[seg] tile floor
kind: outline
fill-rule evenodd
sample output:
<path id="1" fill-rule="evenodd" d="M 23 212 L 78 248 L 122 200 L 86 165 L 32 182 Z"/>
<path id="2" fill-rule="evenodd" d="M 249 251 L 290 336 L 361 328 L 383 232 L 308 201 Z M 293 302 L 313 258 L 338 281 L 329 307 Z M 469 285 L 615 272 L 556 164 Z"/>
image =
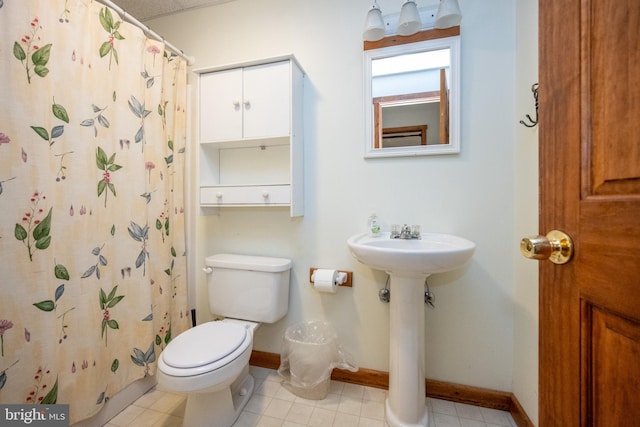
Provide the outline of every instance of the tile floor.
<path id="1" fill-rule="evenodd" d="M 274 370 L 251 366 L 251 372 L 257 382 L 254 394 L 233 427 L 270 427 L 274 426 L 289 427 L 307 426 L 322 427 L 387 427 L 384 418 L 384 402 L 386 390 L 333 381 L 328 396 L 323 400 L 317 401 L 301 399 L 281 386 L 281 379 Z M 185 406 L 185 395 L 169 393 L 153 389 L 124 410 L 110 421 L 105 427 L 190 427 L 181 425 Z M 514 420 L 508 412 L 451 402 L 437 399 L 427 398 L 430 420 L 429 427 L 516 427 Z"/>

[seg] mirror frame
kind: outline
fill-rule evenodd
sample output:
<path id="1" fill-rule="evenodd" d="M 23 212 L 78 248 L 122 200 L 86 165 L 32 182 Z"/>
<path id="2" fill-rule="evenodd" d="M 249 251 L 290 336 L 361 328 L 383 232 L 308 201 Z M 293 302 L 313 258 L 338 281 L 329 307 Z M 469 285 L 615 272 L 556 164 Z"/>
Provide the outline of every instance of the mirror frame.
<path id="1" fill-rule="evenodd" d="M 454 154 L 460 152 L 460 42 L 459 27 L 453 27 L 453 31 L 435 30 L 427 30 L 408 37 L 394 36 L 385 38 L 377 42 L 365 42 L 364 49 L 364 95 L 365 117 L 365 158 L 397 157 Z M 375 114 L 372 93 L 372 61 L 379 59 L 406 54 L 445 49 L 450 49 L 450 66 L 449 99 L 450 106 L 449 117 L 449 143 L 428 145 L 398 147 L 376 148 L 375 137 Z"/>

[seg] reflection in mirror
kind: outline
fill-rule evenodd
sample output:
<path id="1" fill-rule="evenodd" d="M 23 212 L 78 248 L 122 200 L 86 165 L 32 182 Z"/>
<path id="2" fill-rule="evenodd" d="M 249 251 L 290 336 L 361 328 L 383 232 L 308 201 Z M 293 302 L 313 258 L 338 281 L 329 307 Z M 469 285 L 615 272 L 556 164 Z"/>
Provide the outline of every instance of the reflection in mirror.
<path id="1" fill-rule="evenodd" d="M 441 103 L 441 91 L 436 91 L 411 94 L 373 97 L 374 127 L 374 148 L 382 148 L 434 144 L 449 144 L 449 139 L 447 122 L 448 116 L 446 97 Z"/>
<path id="2" fill-rule="evenodd" d="M 459 152 L 458 122 L 459 78 L 459 35 L 399 45 L 394 45 L 365 51 L 365 105 L 367 129 L 366 157 L 412 156 L 455 153 Z"/>

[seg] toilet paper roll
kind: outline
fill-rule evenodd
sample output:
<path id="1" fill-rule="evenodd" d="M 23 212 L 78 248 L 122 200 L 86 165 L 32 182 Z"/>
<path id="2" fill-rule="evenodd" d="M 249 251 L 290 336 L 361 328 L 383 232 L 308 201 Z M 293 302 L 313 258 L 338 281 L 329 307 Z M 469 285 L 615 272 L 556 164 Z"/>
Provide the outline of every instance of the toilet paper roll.
<path id="1" fill-rule="evenodd" d="M 313 274 L 314 289 L 319 292 L 326 293 L 336 293 L 337 289 L 336 281 L 338 273 L 336 270 L 328 269 L 317 269 Z"/>

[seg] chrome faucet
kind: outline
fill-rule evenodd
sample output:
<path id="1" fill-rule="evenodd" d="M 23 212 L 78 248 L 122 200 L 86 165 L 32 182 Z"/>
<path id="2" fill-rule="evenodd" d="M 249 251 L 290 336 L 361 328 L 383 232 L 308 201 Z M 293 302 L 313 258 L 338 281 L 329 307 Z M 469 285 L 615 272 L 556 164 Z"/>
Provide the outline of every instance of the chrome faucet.
<path id="1" fill-rule="evenodd" d="M 399 225 L 393 225 L 391 231 L 390 238 L 397 239 L 421 239 L 420 225 L 407 226 L 409 225 L 405 224 L 401 227 L 401 229 Z"/>

